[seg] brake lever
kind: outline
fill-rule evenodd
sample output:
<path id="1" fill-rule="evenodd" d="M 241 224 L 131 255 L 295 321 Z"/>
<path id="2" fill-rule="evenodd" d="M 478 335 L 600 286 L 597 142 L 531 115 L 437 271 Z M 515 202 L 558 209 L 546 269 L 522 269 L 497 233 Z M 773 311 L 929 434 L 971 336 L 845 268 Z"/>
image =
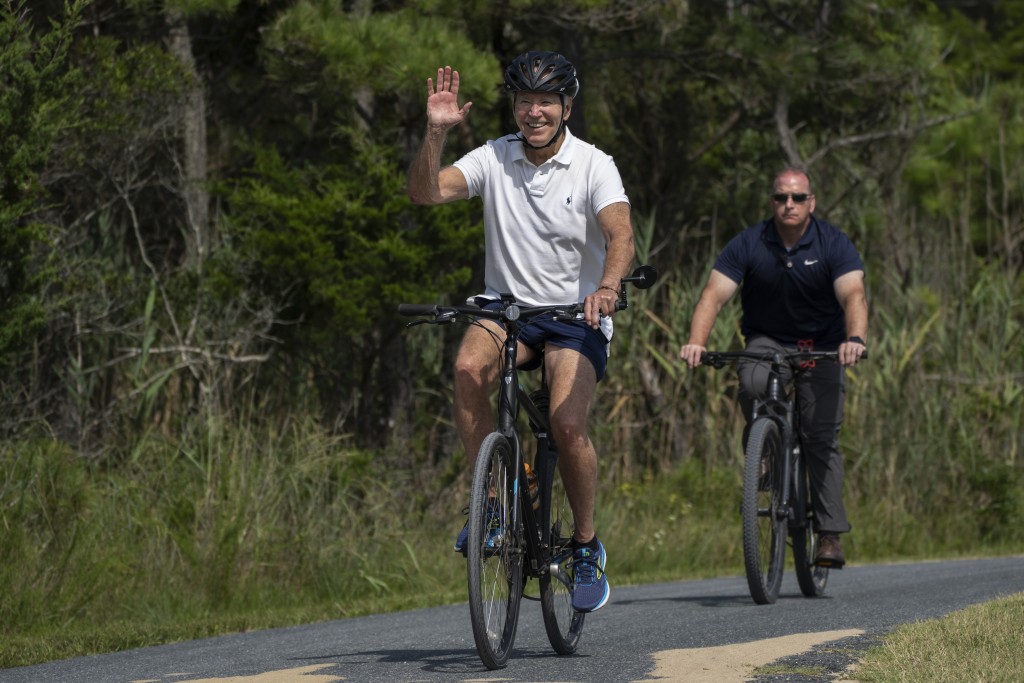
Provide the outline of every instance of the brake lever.
<path id="1" fill-rule="evenodd" d="M 725 360 L 720 356 L 718 354 L 705 352 L 702 356 L 701 363 L 716 369 L 722 369 L 725 365 Z"/>
<path id="2" fill-rule="evenodd" d="M 553 311 L 553 316 L 555 320 L 567 322 L 571 322 L 583 319 L 583 312 L 573 312 L 568 308 L 560 308 Z"/>

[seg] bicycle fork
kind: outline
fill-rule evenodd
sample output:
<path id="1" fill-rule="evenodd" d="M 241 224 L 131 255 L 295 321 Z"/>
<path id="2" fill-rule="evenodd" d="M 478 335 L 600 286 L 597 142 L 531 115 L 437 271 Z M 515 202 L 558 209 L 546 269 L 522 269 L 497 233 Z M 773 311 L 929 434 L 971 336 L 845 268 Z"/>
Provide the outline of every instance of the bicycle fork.
<path id="1" fill-rule="evenodd" d="M 754 400 L 751 422 L 760 417 L 766 417 L 775 421 L 779 428 L 781 440 L 782 482 L 782 495 L 778 505 L 775 509 L 776 518 L 788 520 L 792 524 L 795 513 L 791 504 L 794 459 L 799 453 L 793 426 L 794 412 L 792 403 L 784 400 L 782 384 L 780 377 L 782 356 L 777 353 L 773 358 L 766 400 Z"/>

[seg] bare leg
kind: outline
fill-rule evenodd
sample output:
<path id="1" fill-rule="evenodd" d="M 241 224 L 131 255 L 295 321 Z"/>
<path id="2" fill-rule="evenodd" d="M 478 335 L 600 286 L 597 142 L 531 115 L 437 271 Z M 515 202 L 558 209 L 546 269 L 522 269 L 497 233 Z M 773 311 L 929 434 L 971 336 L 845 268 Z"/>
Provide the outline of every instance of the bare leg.
<path id="1" fill-rule="evenodd" d="M 471 471 L 482 443 L 495 428 L 493 402 L 502 352 L 502 341 L 505 335 L 500 326 L 492 321 L 480 321 L 498 334 L 497 338 L 479 326 L 470 326 L 463 338 L 455 363 L 455 382 L 454 415 L 457 430 L 462 441 Z M 537 355 L 521 343 L 518 350 L 518 363 L 522 364 Z"/>
<path id="2" fill-rule="evenodd" d="M 596 391 L 596 376 L 593 366 L 582 354 L 573 350 L 548 346 L 545 355 L 550 396 L 551 429 L 559 455 L 559 468 L 573 513 L 575 525 L 574 536 L 578 542 L 588 542 L 595 536 L 594 517 L 598 469 L 596 452 L 587 432 L 588 414 Z"/>

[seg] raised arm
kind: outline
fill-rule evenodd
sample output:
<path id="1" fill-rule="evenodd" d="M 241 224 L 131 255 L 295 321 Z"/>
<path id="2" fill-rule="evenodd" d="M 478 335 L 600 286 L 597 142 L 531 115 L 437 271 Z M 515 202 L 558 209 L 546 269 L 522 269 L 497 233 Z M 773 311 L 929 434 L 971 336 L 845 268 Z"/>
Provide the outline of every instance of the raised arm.
<path id="1" fill-rule="evenodd" d="M 844 311 L 847 338 L 857 338 L 863 341 L 867 339 L 868 319 L 868 308 L 866 300 L 864 281 L 864 273 L 861 269 L 845 274 L 836 279 L 834 283 L 835 294 Z M 848 341 L 839 346 L 839 360 L 844 365 L 855 365 L 866 349 L 865 343 L 856 341 Z"/>
<path id="2" fill-rule="evenodd" d="M 680 356 L 692 369 L 700 364 L 701 353 L 706 351 L 706 344 L 718 314 L 722 308 L 737 291 L 739 284 L 722 273 L 716 270 L 712 270 L 707 283 L 695 308 L 692 320 L 688 342 L 680 348 Z"/>
<path id="3" fill-rule="evenodd" d="M 428 122 L 422 143 L 408 173 L 407 192 L 414 204 L 433 205 L 468 198 L 468 186 L 462 172 L 451 166 L 441 168 L 441 157 L 448 130 L 464 121 L 473 103 L 467 102 L 460 108 L 458 104 L 459 73 L 448 66 L 438 69 L 436 89 L 433 79 L 427 78 L 427 114 Z"/>

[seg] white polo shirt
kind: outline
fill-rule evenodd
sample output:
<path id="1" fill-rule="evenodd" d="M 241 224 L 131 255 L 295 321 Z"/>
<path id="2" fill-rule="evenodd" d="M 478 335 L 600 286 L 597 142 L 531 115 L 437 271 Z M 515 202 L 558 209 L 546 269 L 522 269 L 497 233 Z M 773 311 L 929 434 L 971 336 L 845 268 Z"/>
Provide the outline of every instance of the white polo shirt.
<path id="1" fill-rule="evenodd" d="M 629 201 L 612 157 L 573 136 L 567 128 L 559 153 L 538 167 L 525 158 L 523 143 L 515 135 L 492 140 L 465 155 L 454 164 L 466 178 L 470 197 L 482 196 L 484 208 L 486 296 L 497 298 L 501 293 L 510 293 L 523 305 L 550 305 L 580 302 L 599 287 L 606 259 L 606 242 L 597 220 L 597 213 L 609 204 Z M 607 318 L 606 337 L 611 337 L 611 319 Z"/>

